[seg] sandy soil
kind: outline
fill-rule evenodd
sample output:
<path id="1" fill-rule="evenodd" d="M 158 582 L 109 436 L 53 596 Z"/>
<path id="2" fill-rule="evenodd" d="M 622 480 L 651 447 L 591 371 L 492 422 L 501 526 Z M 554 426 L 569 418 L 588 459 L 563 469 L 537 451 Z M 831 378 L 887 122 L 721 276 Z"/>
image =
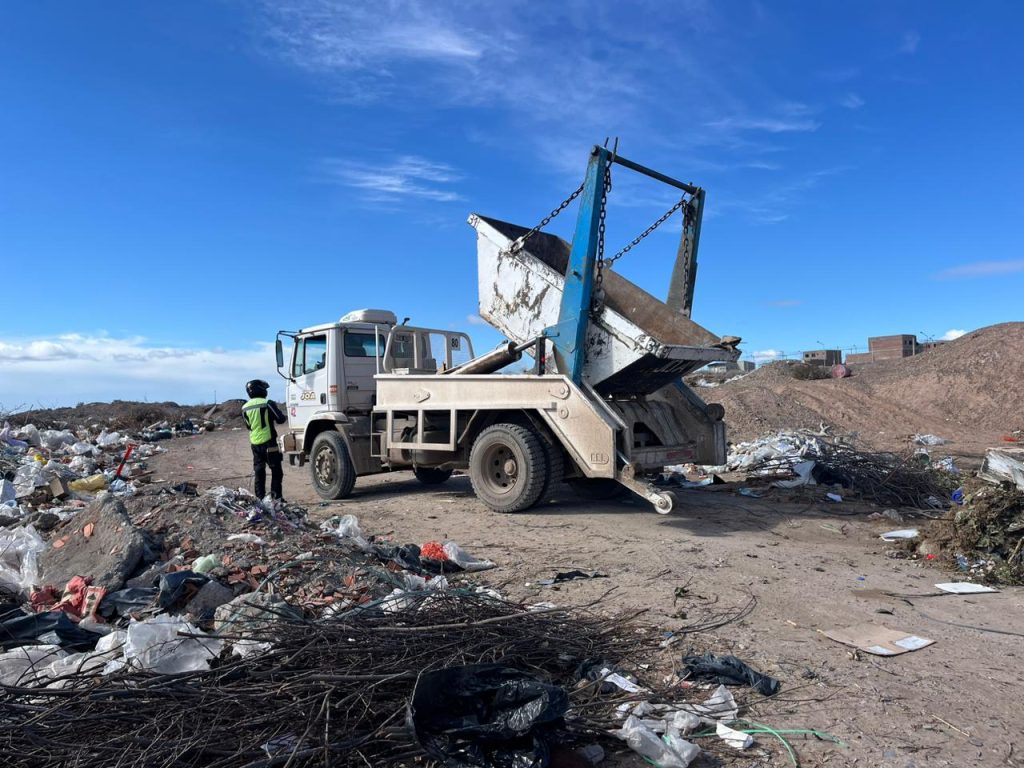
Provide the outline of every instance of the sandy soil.
<path id="1" fill-rule="evenodd" d="M 867 520 L 870 507 L 853 504 L 828 505 L 741 497 L 730 491 L 685 491 L 678 511 L 661 517 L 640 501 L 593 503 L 566 497 L 525 514 L 503 516 L 490 512 L 473 498 L 467 477 L 457 476 L 441 487 L 425 488 L 408 472 L 361 478 L 351 499 L 321 504 L 310 486 L 307 469 L 285 467 L 285 492 L 288 499 L 309 505 L 313 518 L 345 513 L 357 514 L 366 533 L 394 533 L 396 540 L 418 542 L 451 537 L 474 554 L 500 563 L 485 578 L 512 598 L 576 605 L 605 596 L 601 604 L 608 611 L 644 610 L 643 621 L 669 632 L 756 600 L 748 616 L 714 631 L 684 636 L 672 649 L 676 656 L 690 649 L 732 653 L 783 681 L 783 693 L 758 705 L 748 716 L 777 728 L 814 728 L 834 734 L 849 745 L 845 748 L 794 736 L 801 766 L 1024 766 L 1021 642 L 1024 631 L 1024 589 L 979 596 L 891 597 L 934 593 L 933 583 L 956 578 L 926 563 L 891 558 L 877 534 L 894 526 L 888 521 Z M 245 434 L 237 429 L 164 442 L 167 452 L 152 461 L 158 479 L 195 481 L 201 488 L 217 485 L 249 485 L 250 457 Z M 819 631 L 863 622 L 885 625 L 935 639 L 935 645 L 890 659 L 865 655 L 825 638 Z M 572 567 L 607 574 L 607 578 L 568 582 L 555 589 L 530 585 Z M 739 760 L 742 765 L 785 765 L 788 759 L 774 747 L 771 756 Z M 685 596 L 676 602 L 676 589 L 686 586 Z"/>

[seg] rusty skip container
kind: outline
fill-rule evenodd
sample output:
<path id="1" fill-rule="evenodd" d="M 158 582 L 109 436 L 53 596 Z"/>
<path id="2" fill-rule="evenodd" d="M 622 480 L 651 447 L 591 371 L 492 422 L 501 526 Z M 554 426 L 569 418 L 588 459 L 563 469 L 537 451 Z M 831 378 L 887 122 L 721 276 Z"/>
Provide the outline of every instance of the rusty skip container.
<path id="1" fill-rule="evenodd" d="M 718 337 L 609 268 L 603 276 L 604 303 L 587 328 L 583 379 L 601 395 L 614 399 L 654 393 L 712 361 L 735 361 L 740 354 L 731 340 Z M 571 245 L 557 236 L 541 232 L 532 235 L 518 251 L 510 251 L 513 242 L 529 231 L 521 226 L 474 214 L 468 220 L 477 232 L 479 312 L 482 318 L 512 341 L 522 344 L 541 336 L 544 329 L 556 324 Z"/>

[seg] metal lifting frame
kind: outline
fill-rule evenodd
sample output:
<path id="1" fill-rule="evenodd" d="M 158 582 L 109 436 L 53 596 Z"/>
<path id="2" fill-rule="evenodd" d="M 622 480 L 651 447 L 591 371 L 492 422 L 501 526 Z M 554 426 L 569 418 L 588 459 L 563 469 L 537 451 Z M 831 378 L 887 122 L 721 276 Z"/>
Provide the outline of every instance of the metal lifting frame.
<path id="1" fill-rule="evenodd" d="M 691 196 L 684 209 L 684 226 L 670 284 L 667 305 L 689 317 L 693 299 L 696 271 L 696 261 L 705 194 L 703 189 L 677 180 L 622 157 L 605 147 L 595 146 L 590 156 L 567 268 L 557 324 L 546 329 L 544 335 L 551 340 L 560 359 L 562 372 L 578 385 L 582 383 L 585 343 L 591 309 L 602 212 L 606 171 L 613 162 L 680 190 Z"/>

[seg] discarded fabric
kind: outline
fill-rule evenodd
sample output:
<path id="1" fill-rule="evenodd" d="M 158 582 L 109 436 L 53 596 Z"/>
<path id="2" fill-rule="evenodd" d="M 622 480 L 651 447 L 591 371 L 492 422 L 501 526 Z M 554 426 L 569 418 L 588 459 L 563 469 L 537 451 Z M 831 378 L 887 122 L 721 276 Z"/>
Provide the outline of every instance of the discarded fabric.
<path id="1" fill-rule="evenodd" d="M 771 696 L 778 692 L 780 685 L 779 680 L 758 672 L 744 662 L 732 655 L 719 656 L 709 653 L 704 655 L 684 657 L 682 661 L 685 669 L 694 679 L 711 681 L 726 685 L 746 685 L 765 696 Z"/>

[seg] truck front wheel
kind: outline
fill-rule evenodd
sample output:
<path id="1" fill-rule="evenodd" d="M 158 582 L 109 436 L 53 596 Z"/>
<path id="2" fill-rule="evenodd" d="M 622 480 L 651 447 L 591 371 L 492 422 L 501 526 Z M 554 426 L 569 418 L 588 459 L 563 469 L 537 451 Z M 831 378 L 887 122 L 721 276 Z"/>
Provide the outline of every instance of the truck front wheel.
<path id="1" fill-rule="evenodd" d="M 548 471 L 545 460 L 545 452 L 539 437 L 533 430 L 516 424 L 502 423 L 485 428 L 474 441 L 470 456 L 469 470 L 472 486 L 477 497 L 493 510 L 507 513 L 523 511 L 536 503 L 547 485 Z"/>
<path id="2" fill-rule="evenodd" d="M 310 455 L 311 476 L 314 488 L 321 498 L 329 500 L 341 499 L 350 495 L 355 483 L 356 475 L 348 449 L 341 435 L 337 431 L 329 430 L 319 434 L 314 440 Z"/>

